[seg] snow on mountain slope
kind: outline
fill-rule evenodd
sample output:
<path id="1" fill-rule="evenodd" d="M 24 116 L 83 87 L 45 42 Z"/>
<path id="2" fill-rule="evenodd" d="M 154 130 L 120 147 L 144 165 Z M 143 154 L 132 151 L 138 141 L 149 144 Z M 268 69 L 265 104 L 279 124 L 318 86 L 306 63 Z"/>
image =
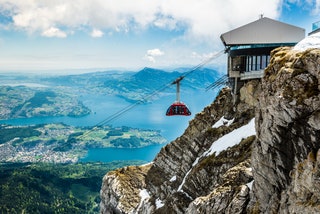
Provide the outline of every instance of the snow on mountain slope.
<path id="1" fill-rule="evenodd" d="M 307 37 L 301 41 L 297 44 L 295 46 L 293 49 L 293 50 L 298 51 L 304 51 L 310 48 L 320 48 L 320 32 L 313 34 Z"/>

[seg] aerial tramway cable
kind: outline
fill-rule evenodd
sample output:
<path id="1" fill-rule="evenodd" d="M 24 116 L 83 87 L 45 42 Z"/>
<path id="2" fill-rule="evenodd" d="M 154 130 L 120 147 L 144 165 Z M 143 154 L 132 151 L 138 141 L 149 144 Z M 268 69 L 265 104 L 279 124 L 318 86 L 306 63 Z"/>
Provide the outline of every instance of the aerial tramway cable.
<path id="1" fill-rule="evenodd" d="M 105 125 L 118 118 L 127 112 L 139 105 L 146 102 L 159 93 L 170 87 L 174 84 L 179 84 L 179 82 L 192 73 L 210 62 L 211 61 L 219 57 L 226 52 L 224 51 L 226 50 L 222 50 L 202 62 L 188 71 L 184 73 L 180 76 L 174 80 L 164 85 L 143 98 L 134 103 L 127 106 L 113 114 L 108 117 L 95 125 L 93 128 L 87 131 L 78 137 L 85 136 L 87 135 L 97 128 L 97 127 Z"/>
<path id="2" fill-rule="evenodd" d="M 215 89 L 220 86 L 225 85 L 228 81 L 228 76 L 226 75 L 224 75 L 217 80 L 208 86 L 206 87 L 206 91 L 210 90 L 211 89 Z"/>

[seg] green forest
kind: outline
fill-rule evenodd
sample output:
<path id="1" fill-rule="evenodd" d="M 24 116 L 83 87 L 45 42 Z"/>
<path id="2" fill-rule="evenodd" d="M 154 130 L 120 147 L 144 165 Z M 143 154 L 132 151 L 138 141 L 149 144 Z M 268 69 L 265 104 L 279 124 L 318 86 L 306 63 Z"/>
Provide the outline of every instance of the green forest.
<path id="1" fill-rule="evenodd" d="M 100 198 L 99 193 L 101 186 L 103 176 L 109 171 L 118 168 L 130 165 L 142 165 L 142 161 L 119 161 L 108 163 L 101 163 L 97 162 L 93 163 L 62 164 L 44 163 L 0 163 L 0 213 L 29 213 L 34 214 L 39 213 L 90 213 L 99 213 L 99 208 Z"/>

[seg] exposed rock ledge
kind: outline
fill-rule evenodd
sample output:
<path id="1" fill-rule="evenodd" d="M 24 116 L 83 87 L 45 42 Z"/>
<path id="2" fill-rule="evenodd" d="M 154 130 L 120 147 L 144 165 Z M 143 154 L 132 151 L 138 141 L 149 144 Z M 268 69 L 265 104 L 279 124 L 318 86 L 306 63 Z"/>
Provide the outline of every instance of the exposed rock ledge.
<path id="1" fill-rule="evenodd" d="M 138 207 L 141 201 L 140 190 L 145 189 L 145 182 L 144 182 L 147 171 L 149 170 L 151 165 L 149 163 L 148 165 L 138 166 L 132 166 L 119 169 L 111 172 L 107 174 L 104 178 L 104 183 L 107 183 L 109 185 L 103 185 L 101 192 L 101 201 L 108 201 L 108 206 L 101 206 L 101 213 L 132 213 L 135 211 L 134 207 Z"/>
<path id="2" fill-rule="evenodd" d="M 320 207 L 320 172 L 319 168 L 320 158 L 320 94 L 320 50 L 308 50 L 304 52 L 299 52 L 286 48 L 282 48 L 274 51 L 262 83 L 258 81 L 248 82 L 240 91 L 240 98 L 234 106 L 230 89 L 223 89 L 212 104 L 196 115 L 183 135 L 163 148 L 150 165 L 129 167 L 108 173 L 103 180 L 101 195 L 101 213 L 319 213 Z M 243 134 L 250 126 L 253 117 L 255 117 L 255 132 L 238 139 L 231 133 Z M 233 140 L 237 143 L 230 144 Z"/>

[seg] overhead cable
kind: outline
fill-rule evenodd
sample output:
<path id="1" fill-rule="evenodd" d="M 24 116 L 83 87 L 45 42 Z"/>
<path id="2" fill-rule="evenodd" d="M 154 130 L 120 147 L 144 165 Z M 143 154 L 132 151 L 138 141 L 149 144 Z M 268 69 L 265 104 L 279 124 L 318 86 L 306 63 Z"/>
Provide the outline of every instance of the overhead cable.
<path id="1" fill-rule="evenodd" d="M 153 97 L 168 88 L 173 84 L 174 84 L 178 81 L 180 81 L 195 71 L 199 69 L 207 64 L 211 61 L 219 57 L 226 52 L 224 51 L 226 50 L 222 50 L 213 55 L 202 62 L 188 71 L 184 73 L 174 80 L 171 81 L 166 84 L 163 85 L 163 86 L 147 95 L 143 98 L 127 106 L 113 114 L 108 117 L 95 125 L 92 129 L 89 130 L 82 135 L 79 136 L 79 137 L 87 135 L 98 127 L 109 123 L 115 120 L 127 112 L 139 105 L 148 101 Z"/>

